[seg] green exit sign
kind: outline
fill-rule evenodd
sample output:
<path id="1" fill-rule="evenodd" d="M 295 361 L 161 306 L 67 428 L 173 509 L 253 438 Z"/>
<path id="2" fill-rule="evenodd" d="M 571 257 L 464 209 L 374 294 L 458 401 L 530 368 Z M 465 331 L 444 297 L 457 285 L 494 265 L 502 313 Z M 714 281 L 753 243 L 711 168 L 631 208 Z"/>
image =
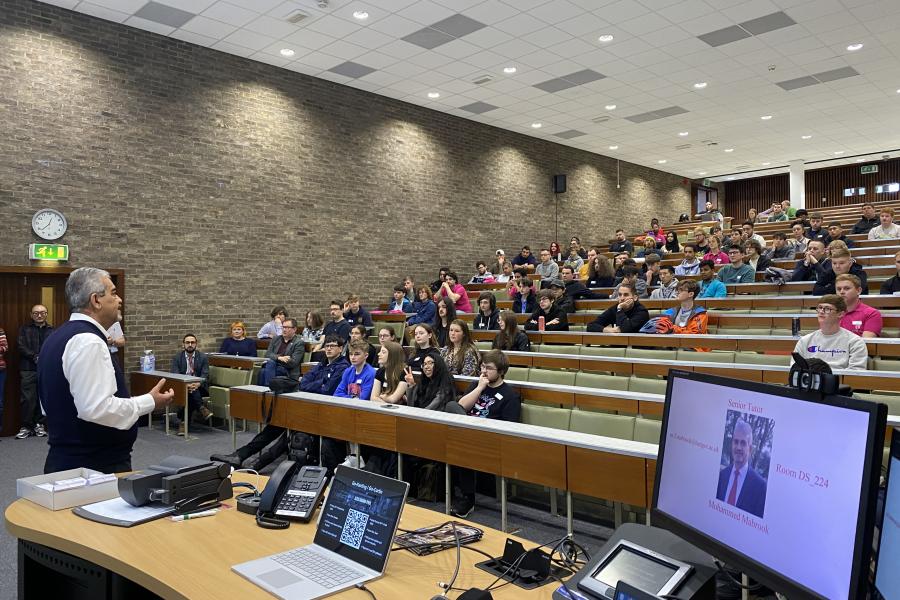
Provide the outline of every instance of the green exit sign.
<path id="1" fill-rule="evenodd" d="M 36 260 L 68 261 L 69 255 L 68 245 L 50 244 L 41 244 L 35 243 L 29 245 L 29 260 Z"/>
<path id="2" fill-rule="evenodd" d="M 877 173 L 878 171 L 878 165 L 863 165 L 865 166 L 861 166 L 860 170 L 861 174 L 866 174 Z"/>

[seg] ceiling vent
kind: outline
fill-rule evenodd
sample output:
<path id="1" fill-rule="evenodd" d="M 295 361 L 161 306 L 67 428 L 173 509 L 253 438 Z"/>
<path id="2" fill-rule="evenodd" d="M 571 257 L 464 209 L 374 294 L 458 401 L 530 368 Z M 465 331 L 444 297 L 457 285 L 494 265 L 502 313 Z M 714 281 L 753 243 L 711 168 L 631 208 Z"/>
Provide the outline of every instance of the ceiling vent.
<path id="1" fill-rule="evenodd" d="M 603 115 L 592 119 L 593 124 L 594 123 L 598 123 L 596 124 L 603 123 L 608 121 L 612 118 L 611 117 L 607 115 Z"/>
<path id="2" fill-rule="evenodd" d="M 482 85 L 490 82 L 493 80 L 493 76 L 488 74 L 480 76 L 471 81 L 476 85 Z"/>
<path id="3" fill-rule="evenodd" d="M 286 21 L 293 24 L 298 24 L 309 17 L 309 15 L 299 10 L 295 10 L 288 14 L 285 18 Z"/>

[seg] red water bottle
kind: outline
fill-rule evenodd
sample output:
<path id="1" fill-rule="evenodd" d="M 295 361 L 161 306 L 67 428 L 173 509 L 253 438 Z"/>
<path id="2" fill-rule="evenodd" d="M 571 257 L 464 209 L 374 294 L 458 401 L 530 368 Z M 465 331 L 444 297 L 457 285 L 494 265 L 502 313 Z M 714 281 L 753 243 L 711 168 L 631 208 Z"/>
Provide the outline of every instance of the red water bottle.
<path id="1" fill-rule="evenodd" d="M 541 333 L 545 331 L 545 317 L 543 316 L 539 316 L 538 321 L 538 329 Z"/>

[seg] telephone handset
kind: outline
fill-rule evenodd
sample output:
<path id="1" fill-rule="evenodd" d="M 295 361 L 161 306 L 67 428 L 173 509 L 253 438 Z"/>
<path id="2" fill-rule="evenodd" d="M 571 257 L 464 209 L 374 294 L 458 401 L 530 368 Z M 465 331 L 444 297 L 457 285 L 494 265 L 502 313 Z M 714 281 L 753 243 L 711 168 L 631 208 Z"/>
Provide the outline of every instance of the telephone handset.
<path id="1" fill-rule="evenodd" d="M 296 461 L 284 460 L 273 472 L 262 494 L 256 520 L 260 527 L 272 529 L 283 529 L 288 527 L 291 520 L 309 522 L 324 492 L 326 481 L 326 469 L 318 466 L 300 466 Z"/>

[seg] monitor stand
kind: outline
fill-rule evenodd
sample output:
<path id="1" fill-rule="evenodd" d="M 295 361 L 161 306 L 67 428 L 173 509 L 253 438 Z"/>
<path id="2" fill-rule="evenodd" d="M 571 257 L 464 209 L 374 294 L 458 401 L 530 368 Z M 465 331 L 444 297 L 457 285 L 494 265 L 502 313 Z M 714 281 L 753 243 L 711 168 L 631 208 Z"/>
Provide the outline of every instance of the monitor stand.
<path id="1" fill-rule="evenodd" d="M 690 564 L 694 568 L 690 575 L 671 597 L 683 600 L 716 600 L 715 575 L 717 570 L 713 557 L 667 530 L 633 523 L 626 523 L 618 528 L 603 547 L 591 556 L 596 556 L 565 583 L 567 588 L 572 593 L 569 598 L 555 589 L 553 595 L 553 600 L 570 600 L 570 598 L 583 598 L 601 600 L 612 600 L 601 596 L 595 596 L 578 587 L 578 582 L 590 573 L 598 560 L 622 540 L 626 540 L 677 560 Z"/>

